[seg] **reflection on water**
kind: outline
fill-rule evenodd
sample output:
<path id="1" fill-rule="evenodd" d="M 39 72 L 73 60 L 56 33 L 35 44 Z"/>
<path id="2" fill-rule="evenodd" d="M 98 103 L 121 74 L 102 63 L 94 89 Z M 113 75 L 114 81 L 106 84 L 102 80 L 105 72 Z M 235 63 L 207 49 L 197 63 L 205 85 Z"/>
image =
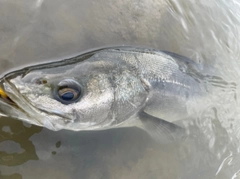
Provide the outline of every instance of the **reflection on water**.
<path id="1" fill-rule="evenodd" d="M 212 0 L 157 0 L 126 0 L 122 1 L 98 0 L 41 1 L 22 0 L 20 3 L 13 0 L 0 1 L 0 74 L 4 73 L 10 68 L 15 68 L 35 62 L 39 63 L 46 59 L 61 58 L 89 49 L 107 45 L 128 45 L 145 46 L 177 53 L 189 57 L 203 66 L 202 71 L 207 79 L 206 85 L 211 85 L 216 89 L 204 102 L 207 110 L 190 119 L 178 122 L 188 129 L 189 136 L 184 140 L 164 145 L 155 143 L 144 131 L 136 128 L 117 129 L 91 132 L 51 131 L 39 127 L 25 125 L 21 122 L 6 118 L 0 118 L 0 178 L 27 179 L 37 178 L 42 179 L 73 179 L 77 178 L 86 179 L 154 179 L 158 178 L 171 179 L 236 179 L 240 178 L 240 149 L 239 145 L 240 133 L 240 120 L 239 87 L 240 65 L 239 61 L 240 51 L 239 45 L 240 37 L 240 5 L 238 1 Z"/>
<path id="2" fill-rule="evenodd" d="M 176 156 L 169 156 L 169 150 L 162 146 L 161 151 L 158 145 L 153 144 L 153 142 L 145 132 L 139 129 L 134 128 L 89 132 L 78 132 L 64 131 L 54 132 L 44 129 L 43 131 L 41 128 L 32 126 L 29 128 L 24 126 L 21 122 L 8 119 L 4 119 L 7 125 L 13 124 L 19 128 L 18 130 L 11 131 L 14 135 L 23 137 L 19 140 L 14 138 L 9 135 L 1 140 L 13 140 L 23 146 L 26 152 L 27 157 L 19 156 L 22 154 L 8 154 L 4 153 L 3 158 L 12 155 L 11 160 L 5 161 L 1 163 L 3 176 L 7 174 L 11 174 L 17 171 L 25 178 L 32 178 L 37 174 L 41 173 L 40 178 L 102 178 L 106 179 L 115 178 L 122 178 L 123 176 L 126 178 L 154 178 L 157 176 L 160 168 L 162 174 L 167 176 L 171 173 L 176 174 L 173 171 L 177 168 L 168 169 L 161 161 L 175 158 Z M 12 164 L 24 166 L 19 168 L 5 167 L 14 165 Z M 156 156 L 161 156 L 159 159 L 153 160 Z M 2 132 L 6 136 L 6 132 Z"/>
<path id="3" fill-rule="evenodd" d="M 42 128 L 35 126 L 26 127 L 23 123 L 24 122 L 14 120 L 7 118 L 3 117 L 1 118 L 0 131 L 0 165 L 7 166 L 17 166 L 22 164 L 30 160 L 38 160 L 38 156 L 36 154 L 35 148 L 32 142 L 29 140 L 31 136 L 35 134 L 41 132 Z M 19 174 L 14 174 L 7 176 L 1 175 L 1 173 L 0 172 L 0 176 L 4 178 L 21 178 Z M 20 147 L 16 147 L 16 144 L 20 145 Z M 13 149 L 18 150 L 16 151 L 10 151 Z"/>
<path id="4" fill-rule="evenodd" d="M 13 166 L 20 165 L 28 161 L 29 160 L 38 160 L 38 158 L 36 154 L 34 145 L 32 143 L 29 139 L 33 134 L 39 133 L 42 129 L 42 128 L 34 126 L 33 125 L 29 127 L 24 126 L 22 122 L 20 121 L 14 121 L 8 118 L 1 118 L 1 124 L 0 126 L 2 130 L 0 132 L 0 161 L 0 165 Z M 13 153 L 9 153 L 8 151 L 14 146 L 9 145 L 8 147 L 6 142 L 10 142 L 13 141 L 18 144 L 19 144 L 21 148 L 20 150 L 23 149 L 23 151 L 19 152 L 17 151 Z"/>
<path id="5" fill-rule="evenodd" d="M 145 132 L 139 129 L 135 128 L 116 129 L 103 131 L 80 132 L 64 131 L 54 132 L 34 126 L 28 127 L 24 126 L 22 122 L 6 118 L 2 118 L 1 129 L 2 127 L 0 148 L 1 154 L 1 162 L 0 166 L 2 178 L 35 178 L 62 178 L 77 178 L 110 179 L 114 178 L 119 179 L 131 179 L 135 178 L 144 179 L 155 179 L 159 176 L 166 178 L 198 179 L 213 178 L 224 179 L 228 178 L 239 169 L 240 163 L 237 147 L 232 141 L 225 129 L 221 125 L 218 118 L 218 113 L 216 109 L 210 109 L 204 114 L 205 122 L 200 119 L 194 120 L 190 123 L 186 121 L 182 121 L 181 125 L 188 125 L 189 136 L 183 140 L 171 144 L 163 145 L 155 143 Z M 11 146 L 17 151 L 12 152 Z M 7 145 L 3 142 L 9 142 L 11 145 Z M 16 143 L 22 147 L 16 147 Z"/>
<path id="6" fill-rule="evenodd" d="M 14 173 L 15 174 L 7 175 L 0 175 L 1 177 L 1 179 L 22 179 L 22 176 L 20 174 Z"/>

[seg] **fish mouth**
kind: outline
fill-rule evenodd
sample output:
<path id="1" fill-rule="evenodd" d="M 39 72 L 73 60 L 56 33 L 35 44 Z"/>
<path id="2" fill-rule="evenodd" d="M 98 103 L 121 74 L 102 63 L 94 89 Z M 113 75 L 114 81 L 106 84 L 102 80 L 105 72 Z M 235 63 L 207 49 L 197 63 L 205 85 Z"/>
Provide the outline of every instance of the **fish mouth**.
<path id="1" fill-rule="evenodd" d="M 35 119 L 33 120 L 32 116 L 37 115 L 35 114 L 33 109 L 31 109 L 28 103 L 19 92 L 15 86 L 14 84 L 13 84 L 9 81 L 3 78 L 4 79 L 0 79 L 0 116 L 8 117 L 24 121 L 35 125 L 42 126 L 42 124 L 39 120 Z M 30 111 L 30 116 L 29 114 Z"/>
<path id="2" fill-rule="evenodd" d="M 32 124 L 42 127 L 45 127 L 51 130 L 56 131 L 65 128 L 61 126 L 56 126 L 51 119 L 51 115 L 55 115 L 64 118 L 68 121 L 70 121 L 73 119 L 70 117 L 66 116 L 60 112 L 52 111 L 49 112 L 47 109 L 42 109 L 42 108 L 31 103 L 27 98 L 22 95 L 14 84 L 9 80 L 7 80 L 3 78 L 4 79 L 0 79 L 0 117 L 8 117 L 23 121 Z M 48 116 L 41 115 L 44 113 L 48 114 Z"/>
<path id="3" fill-rule="evenodd" d="M 7 104 L 16 106 L 16 103 L 13 101 L 11 99 L 0 85 L 0 100 L 3 102 L 7 103 Z"/>
<path id="4" fill-rule="evenodd" d="M 13 102 L 10 98 L 5 91 L 3 87 L 3 83 L 1 79 L 0 86 L 0 116 L 5 117 L 9 117 L 8 113 L 7 115 L 7 111 L 8 111 L 12 108 L 16 107 L 17 106 L 16 103 Z"/>

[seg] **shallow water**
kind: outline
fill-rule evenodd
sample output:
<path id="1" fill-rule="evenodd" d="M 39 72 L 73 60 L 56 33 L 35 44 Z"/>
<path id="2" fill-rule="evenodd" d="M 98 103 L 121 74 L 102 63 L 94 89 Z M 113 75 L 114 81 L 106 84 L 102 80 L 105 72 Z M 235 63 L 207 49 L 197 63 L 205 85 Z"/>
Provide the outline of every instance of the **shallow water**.
<path id="1" fill-rule="evenodd" d="M 158 178 L 171 179 L 225 179 L 229 178 L 233 179 L 240 178 L 240 150 L 239 146 L 240 130 L 239 88 L 240 66 L 239 58 L 240 22 L 240 3 L 234 1 L 214 0 L 210 1 L 204 0 L 159 0 L 123 1 L 97 0 L 90 1 L 86 0 L 50 1 L 39 0 L 35 1 L 23 0 L 19 2 L 11 0 L 0 0 L 0 75 L 12 69 L 22 66 L 45 61 L 61 59 L 83 51 L 101 46 L 122 45 L 129 45 L 144 46 L 162 50 L 171 51 L 188 57 L 202 65 L 202 74 L 215 76 L 210 82 L 214 89 L 212 94 L 205 100 L 206 110 L 189 119 L 178 122 L 187 127 L 189 134 L 189 138 L 169 144 L 157 144 L 142 130 L 135 128 L 116 129 L 103 131 L 81 132 L 62 131 L 56 132 L 30 125 L 8 118 L 0 117 L 0 178 L 19 178 L 30 179 L 34 178 L 47 179 L 57 178 L 116 179 L 146 179 L 154 179 Z"/>

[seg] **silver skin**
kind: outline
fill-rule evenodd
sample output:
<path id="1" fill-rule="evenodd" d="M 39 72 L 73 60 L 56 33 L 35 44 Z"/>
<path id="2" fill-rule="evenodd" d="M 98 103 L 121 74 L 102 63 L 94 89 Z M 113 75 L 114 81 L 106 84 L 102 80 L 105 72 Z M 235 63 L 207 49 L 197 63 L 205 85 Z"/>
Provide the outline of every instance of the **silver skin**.
<path id="1" fill-rule="evenodd" d="M 32 124 L 46 127 L 51 130 L 55 130 L 66 129 L 75 131 L 86 130 L 99 130 L 117 127 L 122 127 L 135 126 L 142 127 L 142 118 L 140 114 L 143 113 L 158 119 L 171 122 L 187 118 L 201 108 L 199 100 L 207 92 L 199 79 L 202 77 L 198 75 L 197 64 L 186 58 L 172 53 L 140 48 L 126 47 L 113 47 L 92 51 L 67 60 L 29 67 L 7 74 L 1 79 L 0 83 L 4 91 L 14 104 L 5 100 L 0 100 L 0 112 L 4 115 L 22 120 Z M 81 90 L 80 99 L 69 104 L 64 104 L 56 99 L 56 88 L 59 83 L 63 81 L 69 83 L 74 81 L 80 84 Z"/>

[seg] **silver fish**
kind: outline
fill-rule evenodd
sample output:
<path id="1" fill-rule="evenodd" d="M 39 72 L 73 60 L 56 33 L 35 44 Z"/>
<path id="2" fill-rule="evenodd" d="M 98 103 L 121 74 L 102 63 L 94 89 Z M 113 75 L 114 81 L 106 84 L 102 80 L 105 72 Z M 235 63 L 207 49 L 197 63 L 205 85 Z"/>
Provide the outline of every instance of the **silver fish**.
<path id="1" fill-rule="evenodd" d="M 129 47 L 113 47 L 94 50 L 66 60 L 28 67 L 6 74 L 0 81 L 0 114 L 21 120 L 35 125 L 42 126 L 54 131 L 64 129 L 75 131 L 88 130 L 100 130 L 119 127 L 126 127 L 135 126 L 145 129 L 149 134 L 155 138 L 163 138 L 174 139 L 183 128 L 173 123 L 176 121 L 187 118 L 199 109 L 199 101 L 206 91 L 199 79 L 198 70 L 198 64 L 187 58 L 173 53 L 149 49 Z"/>

